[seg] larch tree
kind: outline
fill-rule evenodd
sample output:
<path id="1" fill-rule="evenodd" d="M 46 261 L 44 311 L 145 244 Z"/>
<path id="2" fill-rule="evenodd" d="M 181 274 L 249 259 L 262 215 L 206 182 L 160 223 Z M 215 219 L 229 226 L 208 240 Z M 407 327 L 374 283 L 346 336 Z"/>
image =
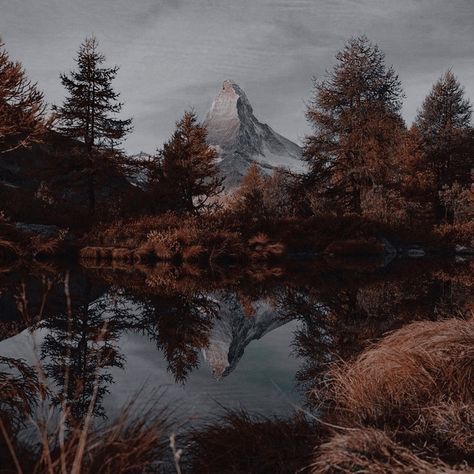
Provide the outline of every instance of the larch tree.
<path id="1" fill-rule="evenodd" d="M 452 72 L 448 71 L 434 84 L 431 91 L 424 101 L 415 121 L 415 126 L 421 134 L 426 155 L 435 178 L 436 196 L 436 204 L 438 219 L 446 215 L 446 210 L 441 201 L 440 194 L 445 189 L 453 186 L 455 182 L 466 187 L 470 187 L 471 177 L 471 171 L 474 167 L 473 144 L 473 131 L 471 123 L 472 109 L 470 102 L 465 96 L 464 89 Z M 447 220 L 451 220 L 449 214 Z"/>
<path id="2" fill-rule="evenodd" d="M 266 177 L 262 175 L 258 166 L 254 161 L 248 169 L 246 174 L 243 179 L 241 184 L 231 196 L 231 207 L 237 212 L 248 220 L 264 218 L 265 210 L 264 194 L 266 185 Z"/>
<path id="3" fill-rule="evenodd" d="M 436 193 L 434 174 L 429 164 L 424 148 L 422 135 L 416 126 L 412 126 L 402 136 L 397 153 L 397 171 L 399 181 L 398 186 L 406 208 L 410 227 L 417 226 L 425 229 L 433 225 L 435 218 L 433 204 Z"/>
<path id="4" fill-rule="evenodd" d="M 331 207 L 341 213 L 362 213 L 362 205 L 363 193 L 374 186 L 383 184 L 391 166 L 391 158 L 399 138 L 399 132 L 405 128 L 400 113 L 403 95 L 399 79 L 393 68 L 386 66 L 383 52 L 366 38 L 362 36 L 349 41 L 336 57 L 337 61 L 331 73 L 323 80 L 315 80 L 313 97 L 307 108 L 307 118 L 314 132 L 306 138 L 304 154 L 310 168 L 307 178 L 307 183 L 317 199 L 331 203 Z"/>
<path id="5" fill-rule="evenodd" d="M 0 39 L 0 154 L 43 141 L 46 132 L 51 121 L 46 118 L 46 107 L 42 93 L 38 90 L 37 85 L 29 80 L 20 62 L 11 60 L 9 55 L 5 48 L 3 43 Z"/>
<path id="6" fill-rule="evenodd" d="M 87 161 L 85 173 L 88 177 L 89 204 L 92 212 L 95 207 L 95 192 L 94 175 L 100 165 L 100 160 L 108 156 L 116 156 L 120 151 L 119 147 L 125 137 L 132 129 L 132 120 L 117 118 L 123 106 L 119 99 L 119 93 L 113 89 L 112 84 L 118 72 L 118 67 L 104 67 L 106 57 L 98 51 L 98 42 L 95 37 L 86 38 L 81 45 L 75 61 L 77 66 L 76 70 L 60 76 L 62 85 L 67 89 L 67 96 L 62 106 L 56 108 L 58 121 L 58 130 L 66 136 L 81 141 L 84 145 L 84 150 Z"/>
<path id="7" fill-rule="evenodd" d="M 217 160 L 218 155 L 215 149 L 206 143 L 207 131 L 205 127 L 198 123 L 195 112 L 187 111 L 181 120 L 177 121 L 175 133 L 159 152 L 152 173 L 150 186 L 156 198 L 162 201 L 162 207 L 180 213 L 199 214 L 210 211 L 219 207 L 218 196 L 223 190 L 223 178 L 218 175 Z"/>

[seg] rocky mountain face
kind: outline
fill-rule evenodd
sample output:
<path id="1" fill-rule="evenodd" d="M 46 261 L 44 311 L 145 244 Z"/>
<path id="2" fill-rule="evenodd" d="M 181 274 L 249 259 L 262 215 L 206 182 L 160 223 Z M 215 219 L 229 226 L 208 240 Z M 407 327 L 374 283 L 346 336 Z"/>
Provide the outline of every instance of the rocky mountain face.
<path id="1" fill-rule="evenodd" d="M 289 322 L 291 318 L 284 316 L 277 308 L 273 307 L 265 300 L 259 300 L 252 303 L 252 307 L 245 309 L 241 302 L 235 294 L 216 294 L 212 296 L 220 305 L 219 318 L 216 320 L 209 336 L 209 344 L 203 351 L 203 356 L 209 365 L 215 378 L 219 379 L 228 375 L 236 368 L 247 346 L 254 340 L 260 339 L 270 332 Z M 252 314 L 247 314 L 250 308 Z"/>
<path id="2" fill-rule="evenodd" d="M 296 144 L 275 132 L 271 127 L 260 122 L 254 115 L 252 106 L 243 90 L 234 82 L 226 79 L 221 90 L 215 99 L 204 123 L 208 130 L 208 143 L 215 147 L 219 153 L 219 166 L 222 174 L 225 178 L 225 184 L 227 192 L 238 185 L 252 163 L 256 162 L 264 174 L 269 174 L 279 167 L 285 168 L 296 173 L 304 172 L 305 164 L 302 158 L 302 149 Z"/>
<path id="3" fill-rule="evenodd" d="M 226 193 L 239 185 L 252 163 L 256 162 L 263 174 L 269 175 L 277 168 L 283 168 L 299 174 L 305 171 L 305 163 L 302 159 L 302 151 L 301 147 L 274 131 L 270 126 L 262 123 L 255 117 L 252 106 L 245 93 L 234 81 L 226 80 L 206 116 L 204 123 L 208 131 L 208 143 L 219 152 L 219 167 L 221 176 L 225 178 L 224 184 Z M 135 186 L 143 188 L 147 180 L 147 173 L 142 165 L 152 159 L 151 155 L 142 152 L 130 157 L 129 181 Z"/>

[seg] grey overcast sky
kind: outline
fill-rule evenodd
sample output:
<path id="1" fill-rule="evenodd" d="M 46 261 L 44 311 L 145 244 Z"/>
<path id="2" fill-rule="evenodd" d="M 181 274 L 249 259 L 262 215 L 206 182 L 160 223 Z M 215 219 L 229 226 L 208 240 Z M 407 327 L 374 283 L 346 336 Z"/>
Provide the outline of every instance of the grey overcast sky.
<path id="1" fill-rule="evenodd" d="M 194 107 L 202 119 L 225 78 L 233 79 L 247 92 L 257 117 L 287 137 L 299 142 L 308 130 L 304 116 L 305 102 L 311 95 L 312 76 L 321 76 L 333 63 L 335 54 L 349 37 L 364 33 L 385 51 L 387 60 L 398 71 L 406 92 L 404 115 L 409 123 L 432 84 L 447 68 L 452 68 L 463 84 L 469 97 L 474 100 L 474 0 L 0 0 L 0 33 L 11 55 L 22 61 L 30 76 L 44 90 L 48 103 L 61 103 L 64 93 L 57 75 L 72 68 L 74 55 L 85 36 L 95 33 L 110 64 L 118 64 L 121 68 L 115 84 L 126 106 L 123 113 L 134 118 L 135 130 L 124 145 L 129 152 L 152 152 L 168 138 L 176 120 L 186 108 Z"/>

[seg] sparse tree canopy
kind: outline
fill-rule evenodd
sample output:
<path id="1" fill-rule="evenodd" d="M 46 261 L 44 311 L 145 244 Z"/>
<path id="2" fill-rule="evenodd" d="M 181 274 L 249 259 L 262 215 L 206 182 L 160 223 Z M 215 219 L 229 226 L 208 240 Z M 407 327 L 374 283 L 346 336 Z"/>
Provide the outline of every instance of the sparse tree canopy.
<path id="1" fill-rule="evenodd" d="M 218 169 L 216 165 L 217 152 L 206 143 L 207 133 L 206 129 L 198 123 L 195 113 L 187 111 L 176 125 L 176 130 L 172 137 L 158 154 L 154 171 L 152 175 L 151 185 L 159 199 L 163 200 L 166 208 L 178 212 L 197 214 L 215 209 L 218 205 L 217 197 L 223 190 L 223 178 L 218 176 Z"/>
<path id="2" fill-rule="evenodd" d="M 95 37 L 87 38 L 80 47 L 76 60 L 77 70 L 61 75 L 61 82 L 69 93 L 63 105 L 57 109 L 59 122 L 59 130 L 67 136 L 83 141 L 89 153 L 96 149 L 114 149 L 122 142 L 126 134 L 131 131 L 131 119 L 122 120 L 115 117 L 121 112 L 123 104 L 118 101 L 119 95 L 112 87 L 112 82 L 118 73 L 118 67 L 103 67 L 105 56 L 98 52 L 98 43 Z"/>
<path id="3" fill-rule="evenodd" d="M 470 181 L 471 169 L 474 165 L 472 153 L 472 129 L 471 125 L 472 109 L 470 102 L 465 98 L 464 90 L 452 72 L 448 71 L 434 84 L 431 91 L 424 101 L 422 107 L 417 116 L 415 124 L 423 138 L 425 152 L 433 170 L 436 176 L 438 192 L 446 185 L 450 186 L 456 181 L 467 185 Z"/>
<path id="4" fill-rule="evenodd" d="M 398 139 L 398 132 L 404 127 L 400 114 L 403 95 L 400 82 L 392 67 L 386 67 L 384 55 L 376 45 L 370 43 L 367 37 L 363 36 L 349 41 L 341 52 L 336 55 L 337 62 L 332 72 L 323 80 L 315 80 L 314 96 L 308 107 L 307 118 L 314 130 L 314 134 L 306 138 L 305 156 L 310 165 L 309 183 L 321 198 L 328 198 L 343 212 L 361 213 L 361 196 L 364 189 L 383 182 L 389 165 L 390 155 Z"/>
<path id="5" fill-rule="evenodd" d="M 42 141 L 49 124 L 45 117 L 45 105 L 42 92 L 28 79 L 20 62 L 12 61 L 0 38 L 0 153 L 27 146 L 33 143 Z"/>
<path id="6" fill-rule="evenodd" d="M 64 104 L 56 109 L 58 117 L 58 130 L 65 136 L 82 141 L 85 146 L 83 173 L 87 176 L 89 203 L 90 212 L 94 212 L 96 200 L 95 193 L 95 175 L 103 164 L 104 158 L 109 157 L 115 158 L 120 155 L 118 147 L 122 142 L 127 133 L 132 130 L 131 119 L 122 120 L 115 117 L 121 112 L 122 104 L 118 101 L 119 93 L 113 90 L 112 83 L 118 71 L 118 67 L 104 68 L 105 57 L 98 50 L 98 41 L 92 37 L 86 39 L 80 47 L 76 60 L 77 70 L 61 75 L 61 81 L 68 93 Z"/>

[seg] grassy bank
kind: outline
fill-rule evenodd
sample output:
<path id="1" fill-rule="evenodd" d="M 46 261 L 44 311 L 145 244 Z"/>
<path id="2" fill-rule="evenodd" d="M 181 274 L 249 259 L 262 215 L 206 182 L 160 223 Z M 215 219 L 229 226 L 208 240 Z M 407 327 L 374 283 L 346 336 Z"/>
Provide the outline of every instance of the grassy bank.
<path id="1" fill-rule="evenodd" d="M 337 427 L 330 438 L 316 450 L 312 469 L 314 473 L 350 471 L 355 472 L 433 472 L 472 471 L 474 460 L 474 322 L 472 313 L 467 319 L 451 319 L 435 322 L 418 322 L 410 324 L 387 336 L 349 363 L 337 364 L 329 370 L 325 384 L 318 393 L 313 393 L 326 407 L 330 423 Z"/>
<path id="2" fill-rule="evenodd" d="M 453 228 L 415 234 L 367 220 L 349 216 L 338 218 L 334 217 L 290 218 L 269 221 L 263 220 L 255 221 L 243 220 L 230 212 L 223 212 L 204 218 L 167 214 L 155 217 L 147 217 L 98 226 L 86 234 L 78 243 L 80 247 L 79 259 L 107 262 L 146 263 L 160 261 L 179 262 L 197 262 L 209 264 L 228 262 L 246 263 L 279 259 L 297 255 L 309 256 L 315 253 L 340 257 L 370 257 L 388 255 L 408 255 L 415 253 L 425 255 L 452 255 L 455 251 L 455 242 L 466 247 L 472 244 L 473 229 L 466 225 L 460 232 Z"/>
<path id="3" fill-rule="evenodd" d="M 193 216 L 168 213 L 156 216 L 148 216 L 100 224 L 79 233 L 71 234 L 69 230 L 50 226 L 20 224 L 0 219 L 0 262 L 6 263 L 20 259 L 43 259 L 63 257 L 103 263 L 118 262 L 129 264 L 148 264 L 161 261 L 179 264 L 184 262 L 208 265 L 236 263 L 245 264 L 286 259 L 290 257 L 307 258 L 316 254 L 337 257 L 365 257 L 443 255 L 454 255 L 457 250 L 466 253 L 473 252 L 474 222 L 458 225 L 445 225 L 426 231 L 417 232 L 355 216 L 327 216 L 271 218 L 252 219 L 235 211 L 227 209 L 205 216 Z"/>

